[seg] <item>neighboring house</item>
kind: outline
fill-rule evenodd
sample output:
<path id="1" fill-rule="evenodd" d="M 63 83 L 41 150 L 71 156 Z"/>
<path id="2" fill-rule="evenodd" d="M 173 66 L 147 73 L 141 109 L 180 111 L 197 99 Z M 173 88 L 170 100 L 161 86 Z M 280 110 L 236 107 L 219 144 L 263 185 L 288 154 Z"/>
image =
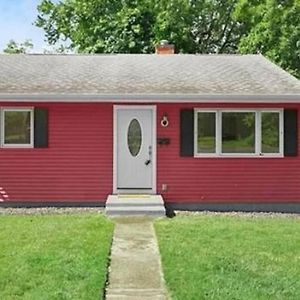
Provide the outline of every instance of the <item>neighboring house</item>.
<path id="1" fill-rule="evenodd" d="M 300 171 L 298 111 L 300 107 L 300 82 L 296 79 L 260 55 L 121 55 L 0 55 L 0 108 L 1 112 L 0 185 L 0 200 L 3 205 L 57 205 L 62 204 L 103 205 L 108 195 L 115 193 L 146 194 L 161 194 L 168 205 L 181 209 L 230 209 L 300 211 Z"/>

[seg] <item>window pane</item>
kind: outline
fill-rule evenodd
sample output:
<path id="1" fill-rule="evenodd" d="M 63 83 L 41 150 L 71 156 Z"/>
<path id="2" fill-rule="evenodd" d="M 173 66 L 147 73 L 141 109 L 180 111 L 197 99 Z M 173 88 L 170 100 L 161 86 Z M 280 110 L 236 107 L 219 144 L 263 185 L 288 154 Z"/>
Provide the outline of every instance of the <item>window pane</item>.
<path id="1" fill-rule="evenodd" d="M 222 153 L 255 153 L 255 112 L 239 112 L 235 113 L 231 112 L 222 112 Z"/>
<path id="2" fill-rule="evenodd" d="M 279 153 L 279 113 L 275 112 L 263 112 L 261 115 L 262 125 L 261 123 L 262 131 L 262 140 L 261 144 L 263 154 L 264 153 Z"/>
<path id="3" fill-rule="evenodd" d="M 27 111 L 5 111 L 4 113 L 5 131 L 5 135 L 4 140 L 5 144 L 30 144 L 30 138 L 31 132 L 30 123 L 30 116 L 31 112 Z"/>
<path id="4" fill-rule="evenodd" d="M 130 152 L 133 157 L 137 156 L 140 151 L 141 146 L 142 142 L 142 132 L 140 124 L 137 119 L 133 119 L 130 123 L 128 128 L 127 139 L 128 147 Z"/>
<path id="5" fill-rule="evenodd" d="M 216 127 L 215 113 L 213 112 L 201 112 L 199 113 L 198 114 L 198 123 L 197 152 L 200 153 L 215 153 L 216 146 L 215 125 Z"/>

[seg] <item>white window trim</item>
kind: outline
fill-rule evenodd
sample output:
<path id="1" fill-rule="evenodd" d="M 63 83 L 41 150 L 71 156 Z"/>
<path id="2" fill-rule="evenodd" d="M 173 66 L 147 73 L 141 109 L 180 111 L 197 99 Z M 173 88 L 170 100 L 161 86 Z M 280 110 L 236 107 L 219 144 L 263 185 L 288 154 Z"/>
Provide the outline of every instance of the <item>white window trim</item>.
<path id="1" fill-rule="evenodd" d="M 220 128 L 218 128 L 219 123 L 217 120 L 218 116 L 217 111 L 218 113 L 218 110 L 210 109 L 194 109 L 194 157 L 215 157 L 219 156 L 218 154 L 218 150 L 220 146 L 219 144 L 220 142 L 219 134 L 221 133 Z M 197 142 L 198 134 L 198 121 L 197 114 L 198 112 L 211 113 L 215 113 L 215 123 L 216 121 L 215 128 L 215 134 L 216 138 L 215 145 L 215 153 L 199 153 L 197 152 L 198 148 Z"/>
<path id="2" fill-rule="evenodd" d="M 34 109 L 31 107 L 25 107 L 27 108 L 21 107 L 4 107 L 0 109 L 0 125 L 1 129 L 0 133 L 1 145 L 2 148 L 33 148 L 34 146 Z M 6 144 L 5 141 L 5 112 L 9 112 L 10 111 L 14 112 L 15 111 L 26 112 L 30 112 L 30 143 L 26 144 Z"/>
<path id="3" fill-rule="evenodd" d="M 260 144 L 259 155 L 265 157 L 263 156 L 270 157 L 284 157 L 284 109 L 260 109 L 260 119 L 261 117 L 261 113 L 267 112 L 279 113 L 279 153 L 263 153 L 261 150 L 261 142 Z M 262 132 L 260 127 L 260 134 Z M 261 123 L 260 121 L 260 125 L 261 127 Z"/>
<path id="4" fill-rule="evenodd" d="M 248 108 L 250 109 L 199 109 L 195 108 L 194 111 L 194 158 L 213 157 L 226 157 L 230 158 L 235 157 L 256 157 L 260 158 L 265 157 L 284 157 L 284 113 L 284 109 L 270 109 L 266 108 L 256 109 Z M 230 112 L 234 113 L 239 112 L 255 112 L 255 153 L 222 153 L 222 112 Z M 216 113 L 216 127 L 216 153 L 198 153 L 197 150 L 198 124 L 197 116 L 198 112 Z M 261 112 L 270 112 L 279 113 L 279 153 L 262 153 L 261 148 Z"/>

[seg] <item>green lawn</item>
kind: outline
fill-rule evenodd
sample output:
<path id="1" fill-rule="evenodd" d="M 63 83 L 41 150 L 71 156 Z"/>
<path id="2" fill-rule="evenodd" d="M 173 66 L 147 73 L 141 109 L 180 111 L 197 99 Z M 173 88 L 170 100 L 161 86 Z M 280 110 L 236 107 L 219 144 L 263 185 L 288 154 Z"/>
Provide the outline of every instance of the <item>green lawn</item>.
<path id="1" fill-rule="evenodd" d="M 106 279 L 106 270 L 113 229 L 113 224 L 101 215 L 92 213 L 64 215 L 0 216 L 0 300 L 17 299 L 39 300 L 54 299 L 97 299 L 102 298 Z"/>
<path id="2" fill-rule="evenodd" d="M 162 263 L 166 282 L 173 299 L 223 299 L 273 299 L 300 299 L 300 218 L 274 217 L 260 217 L 254 218 L 237 216 L 201 215 L 199 216 L 178 216 L 173 219 L 158 220 L 155 225 L 162 257 Z"/>

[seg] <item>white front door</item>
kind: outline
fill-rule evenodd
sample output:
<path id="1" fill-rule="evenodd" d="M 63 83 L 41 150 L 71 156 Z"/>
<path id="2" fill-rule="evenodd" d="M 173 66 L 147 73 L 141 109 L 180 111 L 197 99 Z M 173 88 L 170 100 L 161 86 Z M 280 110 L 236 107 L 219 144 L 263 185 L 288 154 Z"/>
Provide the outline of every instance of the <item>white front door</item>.
<path id="1" fill-rule="evenodd" d="M 155 110 L 153 107 L 147 107 L 139 106 L 132 107 L 116 106 L 114 115 L 115 119 L 115 145 L 114 149 L 115 153 L 115 190 L 118 192 L 154 192 L 154 171 L 156 160 L 155 153 L 155 146 L 154 136 L 155 130 L 154 126 Z"/>

